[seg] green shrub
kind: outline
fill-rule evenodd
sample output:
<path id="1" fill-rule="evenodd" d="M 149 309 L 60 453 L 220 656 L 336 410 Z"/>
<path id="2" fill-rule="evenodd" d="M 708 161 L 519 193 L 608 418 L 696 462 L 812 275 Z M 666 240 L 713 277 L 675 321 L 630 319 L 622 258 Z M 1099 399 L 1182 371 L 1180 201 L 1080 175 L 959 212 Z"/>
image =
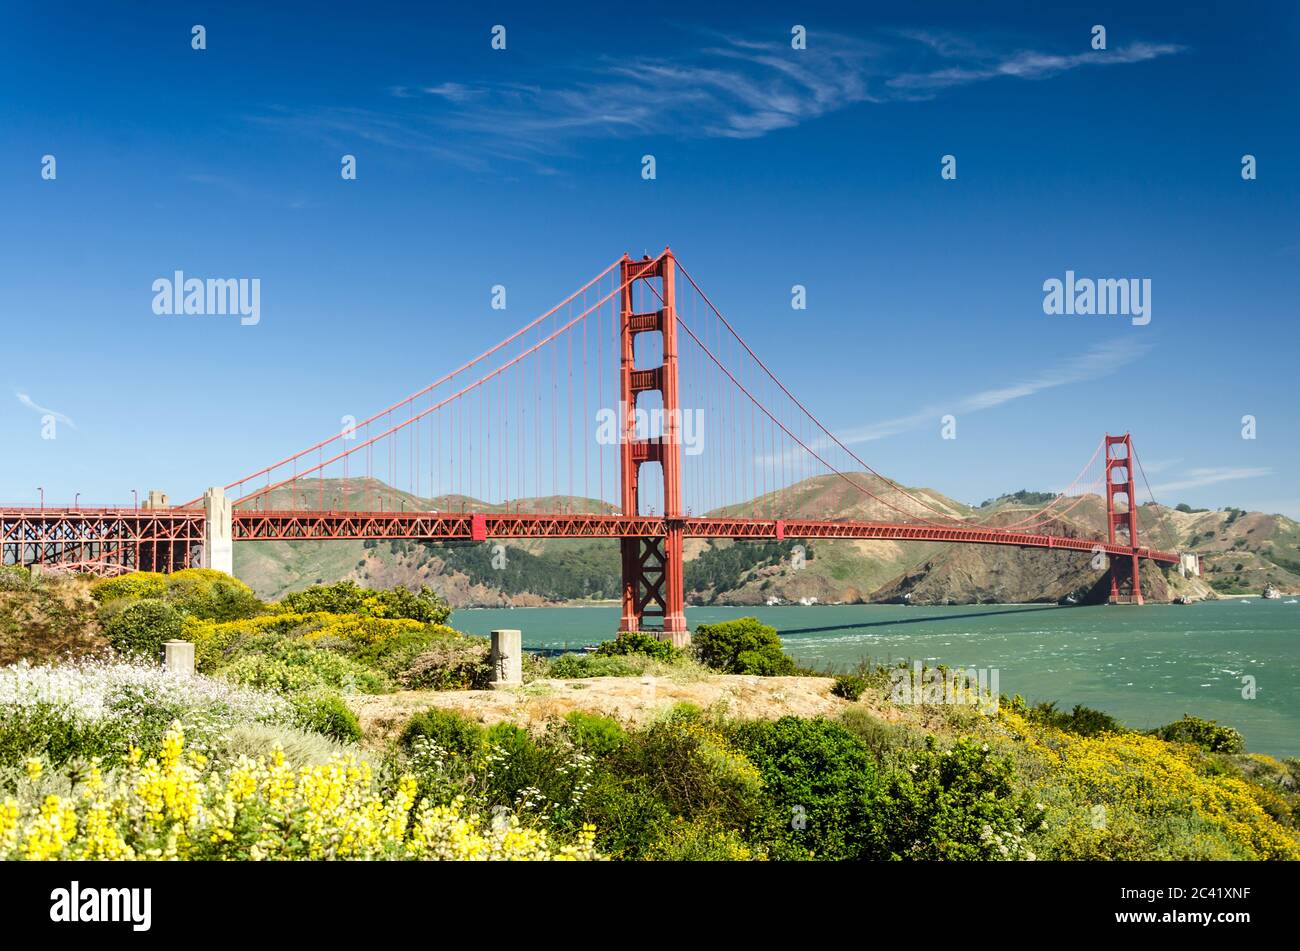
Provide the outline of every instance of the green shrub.
<path id="1" fill-rule="evenodd" d="M 593 776 L 584 797 L 583 812 L 587 821 L 596 826 L 598 844 L 603 853 L 617 859 L 637 859 L 647 856 L 674 825 L 673 816 L 648 779 L 642 776 L 622 774 L 609 769 L 598 769 Z"/>
<path id="2" fill-rule="evenodd" d="M 847 729 L 831 721 L 787 716 L 775 721 L 744 721 L 733 725 L 728 735 L 734 744 L 761 773 L 765 792 L 774 808 L 768 830 L 780 857 L 795 857 L 802 853 L 830 860 L 863 858 L 869 846 L 870 803 L 878 784 L 875 762 L 869 751 Z"/>
<path id="3" fill-rule="evenodd" d="M 347 653 L 360 663 L 382 671 L 395 680 L 414 665 L 419 656 L 439 645 L 445 645 L 462 637 L 458 632 L 446 627 L 428 626 L 412 630 L 402 629 L 370 641 L 333 636 L 326 633 L 320 637 L 333 648 Z M 405 620 L 397 621 L 384 619 L 366 621 L 370 625 L 393 626 L 415 623 Z M 333 617 L 342 618 L 347 616 L 321 614 L 315 617 L 326 619 Z M 323 629 L 327 632 L 332 628 L 328 625 Z"/>
<path id="4" fill-rule="evenodd" d="M 672 662 L 684 656 L 684 651 L 673 646 L 670 641 L 660 640 L 650 634 L 643 632 L 623 632 L 616 639 L 602 642 L 594 653 L 601 656 L 641 654 L 667 662 Z"/>
<path id="5" fill-rule="evenodd" d="M 354 742 L 362 738 L 362 731 L 357 717 L 336 693 L 323 691 L 293 696 L 292 701 L 298 725 L 302 728 L 342 742 Z"/>
<path id="6" fill-rule="evenodd" d="M 1211 752 L 1232 754 L 1243 753 L 1246 747 L 1243 736 L 1232 727 L 1220 726 L 1215 722 L 1186 714 L 1182 719 L 1151 731 L 1154 735 L 1169 742 L 1189 743 Z"/>
<path id="7" fill-rule="evenodd" d="M 409 619 L 428 624 L 445 625 L 451 616 L 451 609 L 447 601 L 426 586 L 421 584 L 420 592 L 414 593 L 403 587 L 377 592 L 377 605 L 369 607 L 369 613 L 376 617 Z"/>
<path id="8" fill-rule="evenodd" d="M 639 675 L 644 668 L 643 658 L 635 655 L 609 656 L 571 653 L 552 658 L 549 662 L 546 676 L 557 679 L 578 679 L 607 676 L 624 677 Z"/>
<path id="9" fill-rule="evenodd" d="M 672 857 L 674 847 L 663 842 L 671 831 L 699 822 L 699 829 L 720 830 L 734 842 L 769 812 L 758 771 L 730 745 L 718 725 L 709 721 L 695 708 L 680 704 L 668 716 L 639 730 L 628 732 L 617 746 L 596 757 L 575 815 L 597 826 L 597 841 L 603 853 L 621 858 Z M 684 852 L 695 847 L 679 840 L 677 850 Z M 653 851 L 663 844 L 659 855 Z"/>
<path id="10" fill-rule="evenodd" d="M 247 584 L 223 573 L 209 569 L 186 569 L 168 576 L 165 598 L 170 604 L 196 618 L 220 622 L 247 619 L 266 612 L 266 605 L 259 600 Z"/>
<path id="11" fill-rule="evenodd" d="M 490 809 L 508 808 L 534 821 L 541 820 L 558 830 L 575 831 L 582 823 L 581 805 L 591 772 L 591 758 L 573 745 L 558 724 L 552 723 L 543 736 L 535 737 L 523 728 L 502 721 L 487 729 L 486 740 L 489 748 L 490 774 L 487 802 Z"/>
<path id="12" fill-rule="evenodd" d="M 647 850 L 645 858 L 657 861 L 738 861 L 767 860 L 768 854 L 764 847 L 750 844 L 740 832 L 706 820 L 697 820 L 689 823 L 675 823 Z"/>
<path id="13" fill-rule="evenodd" d="M 296 613 L 327 612 L 339 614 L 352 614 L 391 619 L 409 619 L 431 624 L 446 624 L 452 611 L 446 601 L 426 586 L 421 586 L 420 592 L 413 593 L 404 588 L 383 591 L 359 587 L 354 581 L 343 581 L 332 585 L 314 585 L 302 591 L 286 595 L 281 602 L 283 609 Z"/>
<path id="14" fill-rule="evenodd" d="M 892 723 L 876 717 L 861 707 L 846 708 L 839 718 L 842 725 L 870 750 L 878 763 L 889 764 L 901 754 L 924 745 L 924 734 L 913 730 L 902 724 Z"/>
<path id="15" fill-rule="evenodd" d="M 756 674 L 762 676 L 792 675 L 795 670 L 794 662 L 782 652 L 780 639 L 775 629 L 751 617 L 747 617 L 711 625 L 699 625 L 693 637 L 693 645 L 697 658 L 708 667 L 730 674 Z"/>
<path id="16" fill-rule="evenodd" d="M 870 857 L 880 859 L 938 860 L 1023 859 L 1033 858 L 1025 839 L 1042 825 L 1043 813 L 1027 794 L 1015 795 L 1012 762 L 991 753 L 987 744 L 978 745 L 963 738 L 950 750 L 938 750 L 932 737 L 927 738 L 926 748 L 909 754 L 903 767 L 890 772 L 884 787 L 872 804 L 872 816 Z"/>
<path id="17" fill-rule="evenodd" d="M 156 753 L 166 732 L 173 720 L 193 712 L 174 705 L 149 703 L 141 705 L 128 716 L 124 713 L 105 717 L 92 723 L 54 705 L 35 705 L 7 713 L 0 731 L 0 765 L 18 765 L 30 756 L 41 756 L 49 763 L 60 766 L 69 762 L 84 766 L 97 758 L 107 767 L 120 765 L 133 745 L 152 754 Z"/>
<path id="18" fill-rule="evenodd" d="M 482 725 L 454 712 L 434 708 L 414 715 L 403 729 L 399 737 L 399 745 L 408 750 L 412 748 L 417 738 L 425 738 L 448 752 L 459 756 L 470 757 L 483 752 L 487 747 L 486 732 Z"/>
<path id="19" fill-rule="evenodd" d="M 602 768 L 625 780 L 636 777 L 639 783 L 662 803 L 672 816 L 689 820 L 697 818 L 712 820 L 728 828 L 745 829 L 768 812 L 759 771 L 731 744 L 720 728 L 688 705 L 680 705 L 667 716 L 629 735 L 616 751 L 601 761 Z"/>
<path id="20" fill-rule="evenodd" d="M 247 584 L 225 573 L 211 569 L 191 568 L 168 574 L 153 572 L 135 572 L 114 578 L 97 580 L 92 587 L 92 595 L 97 603 L 108 608 L 116 602 L 133 602 L 150 599 L 164 600 L 189 616 L 214 621 L 230 621 L 252 617 L 264 612 L 267 608 L 254 594 Z"/>
<path id="21" fill-rule="evenodd" d="M 263 638 L 255 649 L 242 653 L 218 672 L 220 678 L 231 682 L 287 695 L 324 689 L 373 694 L 388 692 L 392 687 L 385 676 L 358 663 L 344 654 L 307 643 Z"/>
<path id="22" fill-rule="evenodd" d="M 627 733 L 620 724 L 611 718 L 575 710 L 569 713 L 565 718 L 569 734 L 575 745 L 597 757 L 607 756 L 615 752 L 626 739 Z"/>
<path id="23" fill-rule="evenodd" d="M 167 575 L 156 572 L 132 572 L 118 577 L 100 579 L 92 584 L 91 590 L 92 596 L 98 604 L 105 605 L 120 600 L 162 599 L 167 591 Z"/>
<path id="24" fill-rule="evenodd" d="M 1057 710 L 1055 702 L 1040 703 L 1030 708 L 1024 708 L 1022 701 L 1021 707 L 1028 719 L 1083 736 L 1094 736 L 1106 733 L 1117 733 L 1124 732 L 1128 729 L 1113 717 L 1103 712 L 1081 705 L 1075 705 L 1070 714 Z"/>
<path id="25" fill-rule="evenodd" d="M 737 668 L 733 673 L 768 677 L 779 676 L 793 676 L 798 672 L 793 659 L 778 650 L 763 649 L 743 651 L 737 656 Z"/>
<path id="26" fill-rule="evenodd" d="M 851 674 L 837 676 L 831 690 L 832 694 L 853 702 L 857 702 L 867 687 L 867 682 L 865 678 Z"/>
<path id="27" fill-rule="evenodd" d="M 107 619 L 104 625 L 104 633 L 111 646 L 121 654 L 161 662 L 164 641 L 180 639 L 182 624 L 182 616 L 178 610 L 164 601 L 157 599 L 144 599 L 127 604 Z"/>
<path id="28" fill-rule="evenodd" d="M 99 724 L 90 725 L 80 722 L 66 711 L 50 704 L 40 704 L 6 711 L 0 730 L 0 766 L 18 766 L 28 757 L 41 756 L 57 766 L 75 758 L 88 760 L 93 757 L 108 755 L 122 731 L 99 728 Z"/>
<path id="29" fill-rule="evenodd" d="M 344 581 L 331 585 L 313 585 L 301 591 L 285 595 L 279 603 L 283 610 L 299 614 L 322 612 L 341 614 L 361 614 L 366 596 L 375 592 L 360 587 L 353 581 Z"/>
<path id="30" fill-rule="evenodd" d="M 545 679 L 551 676 L 549 659 L 535 652 L 525 651 L 522 658 L 522 681 L 527 684 L 539 679 Z"/>

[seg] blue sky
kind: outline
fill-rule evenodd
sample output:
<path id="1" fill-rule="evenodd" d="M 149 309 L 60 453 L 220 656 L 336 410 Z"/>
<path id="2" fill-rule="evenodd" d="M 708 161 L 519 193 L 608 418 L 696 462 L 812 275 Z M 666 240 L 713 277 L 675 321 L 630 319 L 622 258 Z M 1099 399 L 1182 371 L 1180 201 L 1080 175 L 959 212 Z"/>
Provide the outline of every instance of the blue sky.
<path id="1" fill-rule="evenodd" d="M 52 503 L 129 500 L 132 489 L 162 488 L 179 500 L 244 474 L 405 395 L 513 330 L 621 254 L 672 246 L 712 297 L 793 390 L 880 472 L 972 502 L 1018 488 L 1059 488 L 1076 473 L 1104 431 L 1131 430 L 1159 500 L 1300 513 L 1296 322 L 1300 265 L 1300 141 L 1296 98 L 1300 15 L 1292 4 L 1039 4 L 743 5 L 744 15 L 686 5 L 549 9 L 505 4 L 466 11 L 386 5 L 160 3 L 8 6 L 0 26 L 0 386 L 0 501 L 34 503 L 38 484 Z M 261 278 L 261 323 L 167 319 L 153 314 L 151 282 L 173 272 Z M 1066 274 L 1152 280 L 1152 321 L 1043 314 L 1043 282 Z M 54 441 L 40 438 L 45 410 L 65 418 Z M 490 309 L 489 287 L 509 287 L 509 310 Z M 340 180 L 341 154 L 357 155 L 358 180 Z M 941 440 L 939 416 L 957 415 L 958 439 Z M 807 286 L 808 310 L 790 310 L 790 287 Z M 808 49 L 790 50 L 791 25 L 807 26 Z M 207 50 L 190 49 L 191 25 L 207 27 Z M 957 156 L 957 180 L 940 179 L 942 155 Z M 1257 157 L 1258 180 L 1242 181 L 1241 156 Z M 490 49 L 492 25 L 507 27 L 507 50 Z M 1092 25 L 1107 27 L 1107 50 L 1090 49 Z M 645 153 L 657 156 L 657 180 L 640 179 Z M 41 180 L 43 155 L 56 156 L 57 180 Z M 1241 439 L 1244 415 L 1257 417 L 1257 439 Z"/>

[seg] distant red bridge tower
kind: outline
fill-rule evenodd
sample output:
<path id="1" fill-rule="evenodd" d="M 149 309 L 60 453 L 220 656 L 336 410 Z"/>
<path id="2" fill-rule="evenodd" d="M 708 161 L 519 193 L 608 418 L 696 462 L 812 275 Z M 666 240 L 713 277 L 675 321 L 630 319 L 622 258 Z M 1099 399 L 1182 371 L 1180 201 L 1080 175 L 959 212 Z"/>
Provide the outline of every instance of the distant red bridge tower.
<path id="1" fill-rule="evenodd" d="M 1109 600 L 1112 604 L 1126 603 L 1143 604 L 1140 582 L 1138 549 L 1137 510 L 1134 498 L 1133 475 L 1132 467 L 1134 460 L 1131 433 L 1118 436 L 1105 435 L 1105 466 L 1108 540 L 1112 545 L 1117 544 L 1117 529 L 1128 534 L 1123 543 L 1132 548 L 1132 555 L 1109 555 L 1111 589 Z M 1116 511 L 1115 496 L 1124 496 L 1125 511 Z M 1124 455 L 1115 455 L 1121 446 Z"/>

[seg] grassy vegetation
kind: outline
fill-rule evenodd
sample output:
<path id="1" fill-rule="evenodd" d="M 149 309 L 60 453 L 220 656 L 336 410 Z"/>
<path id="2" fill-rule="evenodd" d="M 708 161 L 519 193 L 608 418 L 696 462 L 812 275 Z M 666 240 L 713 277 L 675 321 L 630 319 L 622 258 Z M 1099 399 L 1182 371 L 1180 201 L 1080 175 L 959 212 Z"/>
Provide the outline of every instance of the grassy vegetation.
<path id="1" fill-rule="evenodd" d="M 485 643 L 453 631 L 445 604 L 430 593 L 372 591 L 347 584 L 314 587 L 276 604 L 263 604 L 236 581 L 212 572 L 136 575 L 110 581 L 4 576 L 5 623 L 26 635 L 6 640 L 22 659 L 0 670 L 0 858 L 44 858 L 612 858 L 628 860 L 767 860 L 1300 859 L 1300 763 L 1247 753 L 1236 730 L 1189 716 L 1152 732 L 1130 730 L 1104 712 L 1005 699 L 991 716 L 966 706 L 893 703 L 888 668 L 867 662 L 835 679 L 836 716 L 753 719 L 679 703 L 638 724 L 583 711 L 552 717 L 530 730 L 505 722 L 489 726 L 444 709 L 418 711 L 383 744 L 364 745 L 350 697 L 402 688 L 461 689 L 483 683 Z M 751 618 L 699 628 L 690 653 L 642 635 L 532 666 L 551 676 L 666 676 L 701 679 L 722 672 L 797 674 L 772 630 Z M 158 638 L 177 632 L 195 642 L 202 673 L 190 680 L 168 676 L 157 665 Z"/>
<path id="2" fill-rule="evenodd" d="M 353 693 L 382 693 L 400 689 L 465 689 L 487 685 L 487 640 L 465 636 L 446 625 L 451 612 L 445 602 L 427 589 L 375 591 L 348 582 L 310 587 L 272 605 L 261 602 L 244 583 L 218 572 L 192 568 L 169 575 L 141 572 L 99 581 L 55 575 L 32 577 L 26 570 L 6 569 L 0 577 L 0 645 L 6 661 L 42 665 L 91 660 L 92 667 L 40 666 L 51 678 L 64 669 L 89 676 L 125 662 L 156 670 L 166 639 L 193 641 L 199 673 L 229 689 L 270 697 L 282 714 L 276 720 L 344 742 L 360 737 L 358 721 L 341 698 Z M 180 711 L 174 696 L 146 735 L 107 733 L 104 740 L 77 739 L 86 723 L 49 727 L 67 749 L 104 757 L 110 746 L 120 754 L 127 739 L 149 746 Z M 45 704 L 16 713 L 9 744 L 10 759 L 29 747 L 39 752 L 37 739 L 16 740 L 20 722 L 47 720 Z M 112 708 L 131 706 L 115 694 L 105 702 Z M 181 716 L 193 739 L 195 722 Z M 25 674 L 35 684 L 45 675 Z"/>

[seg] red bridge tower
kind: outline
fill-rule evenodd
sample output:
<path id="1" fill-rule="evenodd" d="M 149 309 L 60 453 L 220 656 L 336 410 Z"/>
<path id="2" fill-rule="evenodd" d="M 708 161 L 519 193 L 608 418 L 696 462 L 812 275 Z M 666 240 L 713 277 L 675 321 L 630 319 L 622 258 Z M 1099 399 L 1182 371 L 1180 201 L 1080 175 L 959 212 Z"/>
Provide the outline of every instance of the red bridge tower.
<path id="1" fill-rule="evenodd" d="M 659 638 L 683 647 L 691 641 L 684 613 L 682 481 L 678 368 L 677 323 L 675 307 L 675 259 L 668 249 L 659 258 L 632 261 L 626 254 L 620 263 L 621 286 L 620 329 L 621 356 L 620 395 L 623 427 L 620 452 L 622 509 L 625 516 L 641 515 L 639 490 L 641 465 L 657 462 L 662 470 L 665 536 L 648 538 L 624 537 L 621 541 L 622 565 L 622 613 L 619 632 L 649 630 L 647 620 L 660 620 Z M 662 433 L 639 439 L 635 428 L 638 395 L 655 390 L 662 395 Z M 635 342 L 638 334 L 659 333 L 662 341 L 662 363 L 646 369 L 635 367 Z M 633 289 L 636 281 L 660 281 L 660 287 L 654 294 L 663 306 L 651 312 L 635 313 Z"/>
<path id="2" fill-rule="evenodd" d="M 1128 534 L 1123 543 L 1134 549 L 1130 556 L 1109 555 L 1111 588 L 1109 602 L 1113 604 L 1125 603 L 1144 604 L 1140 584 L 1138 547 L 1137 511 L 1134 499 L 1132 466 L 1134 462 L 1131 433 L 1118 436 L 1105 435 L 1105 464 L 1108 540 L 1110 544 L 1116 544 L 1117 528 Z M 1124 496 L 1126 511 L 1115 511 L 1115 496 Z M 1118 456 L 1116 447 L 1122 447 L 1123 454 Z"/>

